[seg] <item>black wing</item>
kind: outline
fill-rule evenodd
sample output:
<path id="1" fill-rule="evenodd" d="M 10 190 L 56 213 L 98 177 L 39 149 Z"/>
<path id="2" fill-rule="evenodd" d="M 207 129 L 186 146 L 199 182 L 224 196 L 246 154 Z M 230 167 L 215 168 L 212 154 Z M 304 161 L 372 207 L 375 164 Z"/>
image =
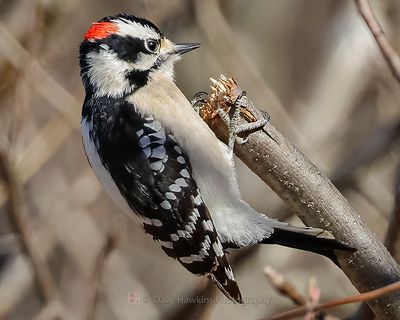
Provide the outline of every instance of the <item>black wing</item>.
<path id="1" fill-rule="evenodd" d="M 93 114 L 94 131 L 93 137 L 99 150 L 99 154 L 104 166 L 108 169 L 119 190 L 133 211 L 143 218 L 143 227 L 146 232 L 152 235 L 153 239 L 159 242 L 166 254 L 178 260 L 186 269 L 197 275 L 206 275 L 219 287 L 227 297 L 238 302 L 242 302 L 241 295 L 215 229 L 210 215 L 192 175 L 192 169 L 187 156 L 174 139 L 173 135 L 165 130 L 159 122 L 153 119 L 141 117 L 134 109 L 133 105 L 125 103 L 116 104 L 113 113 Z"/>

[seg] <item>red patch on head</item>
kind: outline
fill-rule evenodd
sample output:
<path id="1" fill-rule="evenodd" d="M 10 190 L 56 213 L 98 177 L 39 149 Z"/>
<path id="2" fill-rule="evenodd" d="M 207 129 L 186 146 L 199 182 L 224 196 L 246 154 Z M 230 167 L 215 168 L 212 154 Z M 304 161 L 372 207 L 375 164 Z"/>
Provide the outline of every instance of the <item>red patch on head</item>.
<path id="1" fill-rule="evenodd" d="M 105 38 L 111 34 L 117 32 L 118 30 L 117 26 L 112 22 L 95 22 L 97 23 L 93 23 L 89 30 L 85 33 L 84 38 L 85 40 L 89 40 L 94 39 L 94 40 L 101 39 Z"/>

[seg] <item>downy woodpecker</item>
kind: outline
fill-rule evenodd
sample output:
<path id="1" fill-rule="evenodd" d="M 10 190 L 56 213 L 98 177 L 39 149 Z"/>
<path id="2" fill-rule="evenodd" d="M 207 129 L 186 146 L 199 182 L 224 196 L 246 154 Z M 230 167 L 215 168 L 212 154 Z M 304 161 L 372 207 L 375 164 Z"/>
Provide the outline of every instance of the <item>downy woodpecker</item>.
<path id="1" fill-rule="evenodd" d="M 232 151 L 217 138 L 196 112 L 174 82 L 174 64 L 183 54 L 199 47 L 196 43 L 175 44 L 166 38 L 154 24 L 147 20 L 131 15 L 120 14 L 104 18 L 93 24 L 86 33 L 80 47 L 80 59 L 81 75 L 86 92 L 82 113 L 81 127 L 84 147 L 89 162 L 99 180 L 108 194 L 129 216 L 137 219 L 146 233 L 150 234 L 168 256 L 178 260 L 186 269 L 195 274 L 207 276 L 227 297 L 237 302 L 242 302 L 241 294 L 224 251 L 230 248 L 243 248 L 259 243 L 279 244 L 322 254 L 337 262 L 333 249 L 347 249 L 348 247 L 329 237 L 320 229 L 294 226 L 271 219 L 253 209 L 241 199 L 235 173 Z"/>

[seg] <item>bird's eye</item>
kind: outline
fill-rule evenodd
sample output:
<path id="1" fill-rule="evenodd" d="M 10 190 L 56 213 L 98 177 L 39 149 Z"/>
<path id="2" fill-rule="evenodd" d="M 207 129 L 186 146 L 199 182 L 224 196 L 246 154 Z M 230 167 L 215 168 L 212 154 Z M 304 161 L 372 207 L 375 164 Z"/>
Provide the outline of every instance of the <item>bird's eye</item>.
<path id="1" fill-rule="evenodd" d="M 156 40 L 150 39 L 152 40 L 148 40 L 145 42 L 145 46 L 147 50 L 151 53 L 153 53 L 157 50 L 158 46 L 158 42 Z"/>

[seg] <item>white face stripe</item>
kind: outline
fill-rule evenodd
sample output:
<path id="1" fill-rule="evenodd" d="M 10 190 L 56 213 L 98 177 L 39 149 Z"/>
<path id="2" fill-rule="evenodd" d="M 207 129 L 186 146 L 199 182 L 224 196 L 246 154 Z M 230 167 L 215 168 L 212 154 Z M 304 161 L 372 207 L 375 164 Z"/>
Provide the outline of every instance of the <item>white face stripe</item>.
<path id="1" fill-rule="evenodd" d="M 154 39 L 159 40 L 160 36 L 155 30 L 148 26 L 145 26 L 139 23 L 128 20 L 123 18 L 118 18 L 120 19 L 113 20 L 118 29 L 117 34 L 121 35 L 122 36 L 129 36 L 145 40 L 146 39 Z"/>
<path id="2" fill-rule="evenodd" d="M 140 52 L 137 57 L 137 61 L 130 64 L 132 65 L 133 69 L 140 71 L 148 70 L 152 67 L 153 67 L 158 57 L 158 55 L 154 54 L 147 54 Z"/>
<path id="3" fill-rule="evenodd" d="M 119 59 L 116 53 L 105 50 L 101 50 L 98 52 L 90 52 L 86 55 L 86 59 L 88 66 L 87 77 L 93 86 L 97 88 L 95 94 L 99 96 L 108 95 L 114 97 L 120 97 L 124 94 L 129 92 L 132 88 L 126 77 L 126 73 L 133 70 L 133 66 L 121 59 Z"/>

